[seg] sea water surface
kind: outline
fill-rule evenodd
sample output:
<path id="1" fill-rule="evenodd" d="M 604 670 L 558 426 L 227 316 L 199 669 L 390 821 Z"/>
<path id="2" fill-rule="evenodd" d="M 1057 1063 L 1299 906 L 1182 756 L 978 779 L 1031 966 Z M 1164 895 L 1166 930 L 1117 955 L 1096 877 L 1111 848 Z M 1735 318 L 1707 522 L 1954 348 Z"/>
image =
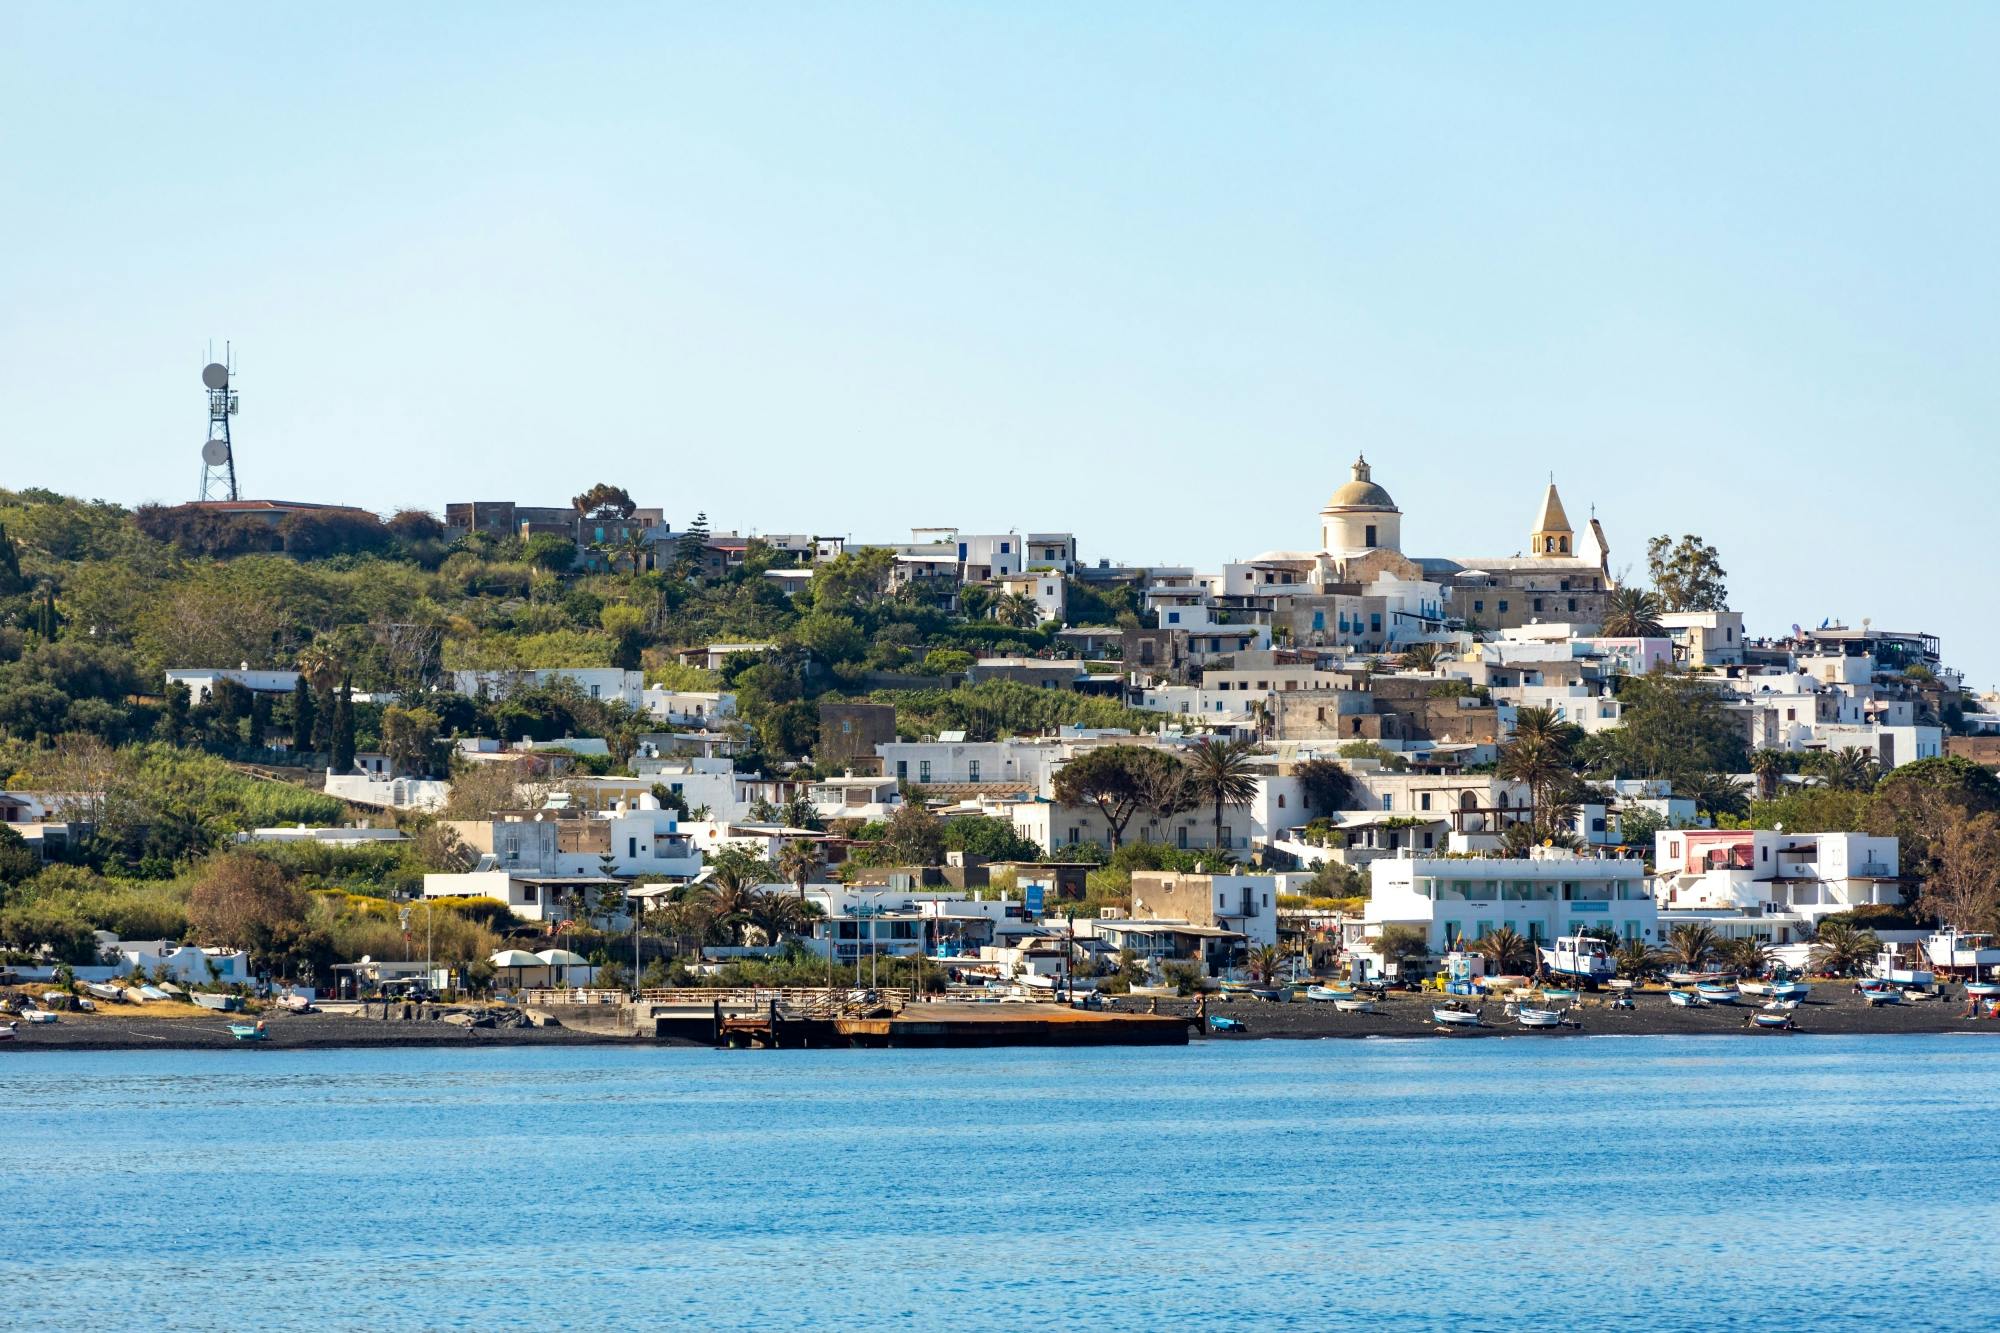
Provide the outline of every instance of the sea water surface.
<path id="1" fill-rule="evenodd" d="M 1992 1326 L 2000 1322 L 2000 1041 L 1949 1037 L 1650 1038 L 1202 1043 L 1182 1050 L 759 1052 L 600 1047 L 206 1052 L 11 1053 L 0 1062 L 0 1320 L 14 1328 L 1092 1327 L 1708 1327 Z"/>

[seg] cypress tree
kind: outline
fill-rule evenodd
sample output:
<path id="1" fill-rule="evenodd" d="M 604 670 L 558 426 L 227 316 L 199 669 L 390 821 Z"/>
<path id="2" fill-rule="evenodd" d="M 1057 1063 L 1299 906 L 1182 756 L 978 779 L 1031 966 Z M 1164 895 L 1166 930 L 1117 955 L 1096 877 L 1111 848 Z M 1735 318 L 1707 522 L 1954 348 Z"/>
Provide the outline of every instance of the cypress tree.
<path id="1" fill-rule="evenodd" d="M 332 720 L 332 769 L 337 773 L 346 774 L 353 768 L 355 757 L 355 723 L 352 706 L 351 678 L 344 680 L 335 701 Z"/>
<path id="2" fill-rule="evenodd" d="M 315 710 L 311 689 L 302 673 L 296 681 L 292 697 L 292 748 L 302 753 L 314 750 Z"/>
<path id="3" fill-rule="evenodd" d="M 40 609 L 39 626 L 42 637 L 52 643 L 57 639 L 58 623 L 58 616 L 55 605 L 53 587 L 44 588 L 43 602 Z"/>
<path id="4" fill-rule="evenodd" d="M 266 744 L 266 735 L 272 722 L 273 706 L 270 694 L 260 691 L 253 694 L 249 716 L 249 729 L 248 744 L 261 748 Z"/>
<path id="5" fill-rule="evenodd" d="M 11 596 L 24 590 L 25 582 L 21 577 L 16 549 L 4 526 L 0 524 L 0 596 Z"/>

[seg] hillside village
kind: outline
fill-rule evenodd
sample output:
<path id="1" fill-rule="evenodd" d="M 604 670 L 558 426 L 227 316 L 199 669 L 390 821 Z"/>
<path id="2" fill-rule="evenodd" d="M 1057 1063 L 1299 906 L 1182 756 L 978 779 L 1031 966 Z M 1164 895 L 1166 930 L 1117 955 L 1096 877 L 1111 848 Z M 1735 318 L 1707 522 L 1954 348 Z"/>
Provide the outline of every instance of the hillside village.
<path id="1" fill-rule="evenodd" d="M 923 529 L 867 536 L 723 532 L 699 515 L 680 527 L 610 483 L 560 503 L 457 501 L 388 516 L 319 503 L 219 501 L 131 510 L 31 490 L 0 495 L 0 949 L 21 976 L 167 974 L 197 986 L 277 980 L 350 996 L 400 984 L 460 990 L 587 979 L 608 988 L 809 978 L 863 962 L 907 983 L 1202 985 L 1347 964 L 1387 973 L 1478 950 L 1512 971 L 1557 937 L 1600 936 L 1641 972 L 1670 957 L 1695 967 L 1729 956 L 1851 968 L 1937 931 L 2000 927 L 2000 699 L 1972 693 L 1922 627 L 1751 627 L 1731 608 L 1721 554 L 1693 535 L 1646 541 L 1644 581 L 1614 577 L 1611 540 L 1595 517 L 1574 520 L 1555 484 L 1520 498 L 1523 544 L 1512 554 L 1408 554 L 1389 477 L 1359 457 L 1316 515 L 1296 515 L 1305 543 L 1205 570 L 1090 559 L 1087 534 Z"/>

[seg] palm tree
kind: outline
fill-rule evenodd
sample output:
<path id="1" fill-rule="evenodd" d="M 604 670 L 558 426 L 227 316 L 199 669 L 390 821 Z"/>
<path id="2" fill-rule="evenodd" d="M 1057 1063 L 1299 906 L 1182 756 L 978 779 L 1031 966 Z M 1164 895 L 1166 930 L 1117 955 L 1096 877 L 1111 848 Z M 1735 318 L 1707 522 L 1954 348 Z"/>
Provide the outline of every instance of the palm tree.
<path id="1" fill-rule="evenodd" d="M 1573 772 L 1567 746 L 1552 736 L 1538 730 L 1518 733 L 1501 748 L 1495 772 L 1501 778 L 1522 783 L 1528 787 L 1536 831 L 1546 834 L 1551 833 L 1555 826 L 1544 813 L 1558 784 L 1568 781 Z M 1547 711 L 1538 709 L 1525 709 L 1522 715 Z"/>
<path id="2" fill-rule="evenodd" d="M 299 653 L 296 665 L 315 695 L 322 695 L 331 689 L 342 676 L 344 669 L 343 657 L 336 644 L 327 636 L 318 636 Z"/>
<path id="3" fill-rule="evenodd" d="M 1248 952 L 1246 959 L 1246 965 L 1252 976 L 1261 983 L 1269 984 L 1276 975 L 1283 961 L 1283 955 L 1275 945 L 1264 945 Z"/>
<path id="4" fill-rule="evenodd" d="M 1820 923 L 1809 958 L 1812 969 L 1824 975 L 1852 975 L 1864 967 L 1881 949 L 1881 942 L 1874 932 L 1860 929 L 1848 922 L 1825 920 Z"/>
<path id="5" fill-rule="evenodd" d="M 1827 785 L 1840 790 L 1857 791 L 1871 791 L 1879 779 L 1880 769 L 1871 755 L 1861 749 L 1849 747 L 1824 753 L 1816 766 Z"/>
<path id="6" fill-rule="evenodd" d="M 805 899 L 805 887 L 820 864 L 819 850 L 813 842 L 801 838 L 787 843 L 781 851 L 777 863 L 779 873 L 794 885 L 800 902 Z"/>
<path id="7" fill-rule="evenodd" d="M 1694 801 L 1698 811 L 1708 814 L 1712 820 L 1724 814 L 1740 818 L 1748 815 L 1749 809 L 1749 793 L 1747 788 L 1731 776 L 1719 773 L 1704 773 L 1692 779 L 1688 794 Z"/>
<path id="8" fill-rule="evenodd" d="M 778 813 L 785 826 L 793 829 L 823 830 L 825 825 L 817 807 L 803 791 L 792 797 Z"/>
<path id="9" fill-rule="evenodd" d="M 1034 627 L 1040 620 L 1040 608 L 1033 598 L 1017 591 L 1001 596 L 992 608 L 995 618 L 1005 624 L 1024 629 Z"/>
<path id="10" fill-rule="evenodd" d="M 1606 637 L 1629 638 L 1664 638 L 1667 632 L 1660 619 L 1666 606 L 1657 593 L 1635 587 L 1613 589 L 1607 600 L 1605 617 L 1600 629 Z"/>
<path id="11" fill-rule="evenodd" d="M 1625 942 L 1616 954 L 1616 963 L 1619 976 L 1635 981 L 1641 980 L 1656 970 L 1660 962 L 1660 953 L 1641 940 L 1633 939 Z"/>
<path id="12" fill-rule="evenodd" d="M 1782 784 L 1783 777 L 1789 770 L 1788 759 L 1783 752 L 1767 748 L 1756 750 L 1751 758 L 1750 769 L 1757 783 L 1759 799 L 1766 801 L 1775 799 Z"/>
<path id="13" fill-rule="evenodd" d="M 1433 642 L 1419 642 L 1407 646 L 1400 655 L 1399 664 L 1403 670 L 1426 672 L 1433 671 L 1446 654 L 1445 645 Z"/>
<path id="14" fill-rule="evenodd" d="M 1187 789 L 1195 801 L 1209 803 L 1213 809 L 1214 847 L 1220 849 L 1226 846 L 1224 819 L 1226 807 L 1246 805 L 1255 797 L 1257 786 L 1250 759 L 1254 747 L 1247 741 L 1224 741 L 1208 736 L 1190 748 L 1185 763 Z"/>
<path id="15" fill-rule="evenodd" d="M 1722 961 L 1743 977 L 1752 978 L 1762 975 L 1768 966 L 1772 956 L 1771 948 L 1763 941 L 1754 936 L 1732 938 L 1724 942 L 1719 951 Z"/>
<path id="16" fill-rule="evenodd" d="M 1674 927 L 1670 934 L 1668 952 L 1672 961 L 1694 970 L 1701 970 L 1717 952 L 1720 944 L 1720 938 L 1714 928 L 1705 923 L 1695 922 Z"/>
<path id="17" fill-rule="evenodd" d="M 1534 944 L 1509 927 L 1503 926 L 1487 933 L 1474 942 L 1473 950 L 1488 962 L 1496 975 L 1520 975 L 1532 970 L 1535 954 Z"/>

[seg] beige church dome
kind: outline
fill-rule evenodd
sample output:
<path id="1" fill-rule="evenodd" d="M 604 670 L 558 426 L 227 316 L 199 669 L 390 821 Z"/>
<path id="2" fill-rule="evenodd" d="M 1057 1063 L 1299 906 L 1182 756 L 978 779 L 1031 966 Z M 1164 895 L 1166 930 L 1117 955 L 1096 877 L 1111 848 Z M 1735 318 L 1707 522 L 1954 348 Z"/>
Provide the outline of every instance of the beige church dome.
<path id="1" fill-rule="evenodd" d="M 1396 511 L 1395 503 L 1387 491 L 1370 480 L 1370 469 L 1364 457 L 1357 457 L 1353 470 L 1353 479 L 1337 488 L 1326 506 L 1327 510 L 1346 509 L 1360 509 Z"/>

